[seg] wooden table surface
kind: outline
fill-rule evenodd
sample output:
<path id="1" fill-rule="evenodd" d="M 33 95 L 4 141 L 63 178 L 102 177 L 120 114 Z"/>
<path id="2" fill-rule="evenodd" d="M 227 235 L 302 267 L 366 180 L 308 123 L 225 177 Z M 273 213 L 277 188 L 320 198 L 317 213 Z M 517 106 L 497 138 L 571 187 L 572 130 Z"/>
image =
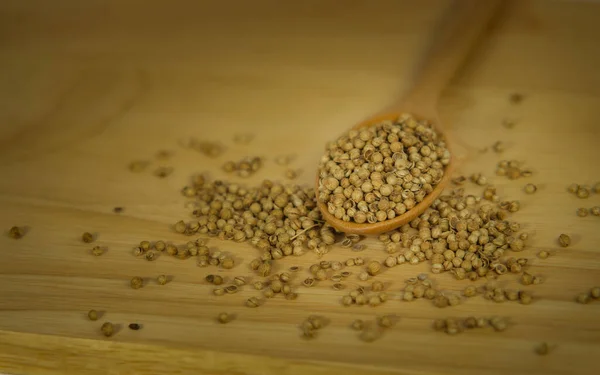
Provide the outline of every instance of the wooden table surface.
<path id="1" fill-rule="evenodd" d="M 405 279 L 429 270 L 425 264 L 397 266 L 381 275 L 394 299 L 379 307 L 342 307 L 339 301 L 344 292 L 332 290 L 330 281 L 312 289 L 300 288 L 296 302 L 277 298 L 256 309 L 245 308 L 243 301 L 259 292 L 248 288 L 233 296 L 214 297 L 203 276 L 216 270 L 197 267 L 194 261 L 162 257 L 152 263 L 134 258 L 130 249 L 142 240 L 188 241 L 169 227 L 177 220 L 190 218 L 180 190 L 197 171 L 251 185 L 266 178 L 283 181 L 285 168 L 274 163 L 276 155 L 296 155 L 291 167 L 301 171 L 296 182 L 311 185 L 324 144 L 352 125 L 399 98 L 447 1 L 201 1 L 97 0 L 83 1 L 7 0 L 0 5 L 0 226 L 26 225 L 28 232 L 21 240 L 0 236 L 0 372 L 22 374 L 348 374 L 588 374 L 597 373 L 600 350 L 600 303 L 574 304 L 574 296 L 600 284 L 600 217 L 576 217 L 576 208 L 600 205 L 600 193 L 582 201 L 565 191 L 570 183 L 590 184 L 600 181 L 600 47 L 600 5 L 589 2 L 516 1 L 507 3 L 483 42 L 441 98 L 440 113 L 463 158 L 458 173 L 483 172 L 504 199 L 519 199 L 523 208 L 513 216 L 532 237 L 523 255 L 531 259 L 531 272 L 543 276 L 544 284 L 527 287 L 535 296 L 534 304 L 494 303 L 478 297 L 451 308 L 437 309 L 429 301 L 401 302 L 397 296 Z M 432 319 L 469 316 L 505 316 L 512 322 L 506 332 L 476 331 L 450 336 L 431 330 Z M 398 314 L 401 320 L 378 341 L 363 343 L 347 325 L 356 318 L 372 319 L 387 312 Z M 266 165 L 247 181 L 225 175 L 220 165 L 245 156 L 264 156 Z M 246 263 L 259 254 L 249 245 L 211 239 L 209 245 L 234 254 L 239 264 L 226 276 L 251 275 Z M 519 159 L 535 172 L 530 178 L 511 181 L 494 175 L 495 164 L 502 159 Z M 191 137 L 224 143 L 228 150 L 213 160 L 180 144 Z M 330 322 L 315 340 L 300 339 L 298 324 L 310 314 L 324 315 Z M 128 287 L 132 275 L 153 278 L 162 273 L 174 276 L 165 287 L 151 283 L 137 291 Z M 79 238 L 84 230 L 99 234 L 96 244 L 109 248 L 106 254 L 96 258 Z M 458 291 L 470 283 L 444 274 L 431 276 L 445 289 Z M 386 256 L 381 243 L 368 238 L 364 258 L 381 260 Z M 280 269 L 294 265 L 306 267 L 318 260 L 314 254 L 280 261 Z M 340 261 L 356 254 L 336 245 L 324 259 Z M 126 166 L 133 160 L 153 161 L 149 171 L 133 174 Z M 103 321 L 114 321 L 120 328 L 112 338 L 102 337 L 99 328 Z M 214 317 L 223 310 L 238 315 L 229 325 L 217 325 Z M 555 239 L 561 232 L 572 236 L 573 246 L 559 250 Z M 174 167 L 173 174 L 162 180 L 151 172 L 160 165 Z M 553 348 L 547 356 L 537 356 L 533 349 L 543 341 Z M 251 144 L 235 145 L 235 134 L 254 134 Z M 508 145 L 505 152 L 481 151 L 498 140 Z M 525 195 L 521 189 L 527 181 L 539 185 L 536 195 Z M 85 319 L 91 308 L 104 312 L 99 322 Z M 511 104 L 507 98 L 516 91 L 525 97 L 519 105 Z M 503 285 L 518 287 L 516 275 L 501 278 Z M 534 256 L 542 248 L 553 254 L 544 261 Z M 160 149 L 174 153 L 169 160 L 157 160 Z M 126 328 L 131 321 L 144 325 L 138 332 Z M 111 212 L 116 205 L 126 208 L 122 215 Z M 506 119 L 516 122 L 512 129 L 502 125 Z"/>

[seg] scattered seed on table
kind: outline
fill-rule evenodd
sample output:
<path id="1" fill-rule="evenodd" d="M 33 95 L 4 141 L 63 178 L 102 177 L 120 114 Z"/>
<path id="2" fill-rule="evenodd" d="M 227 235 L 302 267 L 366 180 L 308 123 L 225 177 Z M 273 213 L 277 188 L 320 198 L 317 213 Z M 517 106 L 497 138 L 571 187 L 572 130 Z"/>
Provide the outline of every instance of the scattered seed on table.
<path id="1" fill-rule="evenodd" d="M 547 355 L 549 352 L 549 346 L 546 342 L 542 342 L 542 343 L 537 346 L 536 346 L 535 350 L 536 354 L 541 355 Z"/>
<path id="2" fill-rule="evenodd" d="M 94 241 L 94 236 L 90 233 L 88 232 L 84 232 L 82 235 L 82 241 L 86 243 L 90 243 Z"/>
<path id="3" fill-rule="evenodd" d="M 524 188 L 525 193 L 530 194 L 534 194 L 537 190 L 537 186 L 533 184 L 529 183 L 530 184 L 526 184 Z"/>
<path id="4" fill-rule="evenodd" d="M 173 173 L 174 169 L 173 167 L 159 167 L 154 171 L 154 175 L 159 178 L 165 178 L 169 176 L 169 175 Z"/>
<path id="5" fill-rule="evenodd" d="M 254 297 L 251 297 L 246 300 L 246 306 L 252 308 L 258 307 L 260 305 L 260 301 L 258 298 Z"/>
<path id="6" fill-rule="evenodd" d="M 600 206 L 595 206 L 590 209 L 590 213 L 594 216 L 600 216 Z"/>
<path id="7" fill-rule="evenodd" d="M 543 251 L 538 252 L 537 256 L 541 259 L 545 259 L 549 257 L 549 255 L 550 255 L 548 251 L 542 250 Z"/>
<path id="8" fill-rule="evenodd" d="M 8 234 L 9 236 L 10 237 L 14 239 L 19 239 L 23 237 L 25 233 L 24 229 L 22 227 L 14 226 L 9 230 Z"/>
<path id="9" fill-rule="evenodd" d="M 113 324 L 109 322 L 105 322 L 101 327 L 101 330 L 103 334 L 107 337 L 109 337 L 113 335 L 114 333 L 114 328 Z"/>
<path id="10" fill-rule="evenodd" d="M 168 282 L 168 278 L 167 276 L 163 274 L 164 275 L 159 275 L 157 278 L 157 283 L 160 285 L 164 285 Z"/>
<path id="11" fill-rule="evenodd" d="M 568 247 L 571 243 L 571 239 L 568 235 L 564 234 L 561 234 L 558 238 L 558 242 L 560 246 L 564 247 Z"/>
<path id="12" fill-rule="evenodd" d="M 576 196 L 579 198 L 584 199 L 588 198 L 590 194 L 590 189 L 587 187 L 583 186 L 579 186 L 577 192 L 576 191 Z"/>
<path id="13" fill-rule="evenodd" d="M 91 251 L 94 256 L 99 256 L 103 255 L 105 251 L 104 248 L 103 248 L 99 246 L 96 246 L 92 248 L 92 251 Z"/>
<path id="14" fill-rule="evenodd" d="M 578 208 L 576 211 L 577 216 L 581 217 L 585 217 L 588 216 L 589 213 L 587 208 L 586 208 L 580 207 L 582 208 Z"/>
<path id="15" fill-rule="evenodd" d="M 229 269 L 233 268 L 235 263 L 233 259 L 229 257 L 226 257 L 220 261 L 220 264 L 221 268 L 225 269 Z"/>
<path id="16" fill-rule="evenodd" d="M 114 213 L 119 214 L 124 212 L 124 208 L 122 207 L 114 207 L 113 210 Z"/>
<path id="17" fill-rule="evenodd" d="M 98 318 L 98 314 L 96 310 L 90 310 L 88 313 L 88 318 L 93 321 L 96 321 Z"/>
<path id="18" fill-rule="evenodd" d="M 131 288 L 136 289 L 143 287 L 143 280 L 141 277 L 135 276 L 137 277 L 133 277 L 130 282 Z"/>
<path id="19" fill-rule="evenodd" d="M 353 321 L 350 326 L 353 330 L 355 330 L 359 331 L 363 329 L 365 325 L 363 320 L 357 319 Z"/>
<path id="20" fill-rule="evenodd" d="M 145 255 L 145 259 L 148 261 L 154 261 L 157 257 L 156 253 L 153 251 L 148 251 Z"/>
<path id="21" fill-rule="evenodd" d="M 590 296 L 595 299 L 600 299 L 600 287 L 593 287 L 590 291 Z"/>
<path id="22" fill-rule="evenodd" d="M 578 295 L 577 294 L 576 301 L 577 303 L 584 304 L 588 304 L 591 300 L 590 295 L 587 293 L 582 293 Z"/>
<path id="23" fill-rule="evenodd" d="M 140 329 L 141 327 L 141 325 L 137 323 L 130 323 L 128 326 L 128 328 L 132 330 L 136 330 L 136 331 Z"/>
<path id="24" fill-rule="evenodd" d="M 233 318 L 233 316 L 225 312 L 220 312 L 217 317 L 217 321 L 222 324 L 225 324 L 230 322 Z"/>
<path id="25" fill-rule="evenodd" d="M 377 322 L 380 327 L 385 328 L 389 328 L 393 326 L 396 322 L 396 316 L 390 315 L 385 315 L 377 318 Z"/>
<path id="26" fill-rule="evenodd" d="M 223 284 L 224 280 L 222 276 L 218 275 L 208 274 L 205 278 L 206 281 L 214 285 L 219 285 Z"/>
<path id="27" fill-rule="evenodd" d="M 138 160 L 130 163 L 128 167 L 131 172 L 141 172 L 145 170 L 149 165 L 150 164 L 148 161 L 144 161 Z"/>

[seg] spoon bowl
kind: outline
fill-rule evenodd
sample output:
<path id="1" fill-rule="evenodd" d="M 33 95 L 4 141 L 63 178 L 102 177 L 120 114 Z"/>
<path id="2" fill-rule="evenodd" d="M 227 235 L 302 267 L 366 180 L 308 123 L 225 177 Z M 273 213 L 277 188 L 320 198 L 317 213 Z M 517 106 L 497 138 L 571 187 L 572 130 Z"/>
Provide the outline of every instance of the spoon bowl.
<path id="1" fill-rule="evenodd" d="M 368 127 L 389 120 L 396 120 L 402 113 L 409 113 L 417 119 L 427 119 L 436 131 L 445 140 L 446 148 L 451 151 L 451 143 L 447 134 L 443 134 L 437 111 L 437 102 L 441 92 L 465 58 L 479 36 L 484 30 L 499 4 L 501 0 L 458 0 L 453 3 L 438 30 L 428 53 L 422 60 L 411 89 L 400 104 L 385 111 L 356 125 L 354 129 Z M 317 204 L 324 219 L 337 230 L 346 233 L 367 235 L 388 232 L 408 223 L 426 211 L 440 195 L 448 184 L 455 166 L 455 156 L 451 154 L 450 163 L 445 167 L 443 177 L 433 189 L 424 199 L 402 215 L 376 223 L 357 223 L 338 219 L 328 211 L 327 205 L 318 199 L 319 187 L 319 174 L 317 174 L 316 184 Z"/>
<path id="2" fill-rule="evenodd" d="M 345 221 L 338 219 L 328 211 L 326 204 L 317 200 L 317 204 L 324 219 L 332 226 L 336 229 L 345 233 L 359 234 L 363 235 L 378 234 L 390 231 L 403 225 L 413 220 L 427 210 L 440 195 L 449 182 L 454 166 L 454 158 L 452 155 L 450 162 L 444 169 L 444 174 L 442 178 L 430 193 L 426 195 L 424 199 L 412 208 L 401 215 L 391 219 L 375 223 L 358 223 Z M 403 112 L 394 112 L 376 116 L 366 120 L 356 125 L 353 129 L 358 129 L 375 125 L 384 121 L 395 120 L 401 116 Z M 446 146 L 449 150 L 447 137 L 445 137 Z M 319 183 L 319 177 L 317 174 L 317 192 Z M 437 124 L 432 124 L 437 131 L 438 128 Z M 415 116 L 418 120 L 424 117 Z"/>

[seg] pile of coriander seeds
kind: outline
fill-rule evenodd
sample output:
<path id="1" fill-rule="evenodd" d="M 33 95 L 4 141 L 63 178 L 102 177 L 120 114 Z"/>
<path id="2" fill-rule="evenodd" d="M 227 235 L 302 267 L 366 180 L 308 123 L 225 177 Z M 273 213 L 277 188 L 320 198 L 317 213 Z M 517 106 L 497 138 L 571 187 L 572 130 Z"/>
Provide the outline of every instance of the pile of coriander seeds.
<path id="1" fill-rule="evenodd" d="M 465 194 L 464 188 L 460 187 L 440 196 L 427 211 L 415 219 L 396 230 L 379 236 L 379 240 L 385 243 L 387 251 L 391 256 L 383 263 L 389 267 L 404 263 L 417 264 L 427 260 L 431 262 L 431 272 L 437 274 L 448 270 L 458 279 L 469 279 L 474 281 L 491 273 L 498 276 L 508 272 L 519 273 L 522 269 L 506 265 L 510 258 L 505 257 L 505 251 L 521 252 L 525 247 L 527 235 L 518 233 L 521 229 L 519 223 L 508 220 L 508 211 L 503 209 L 502 202 L 496 203 L 478 196 Z"/>
<path id="2" fill-rule="evenodd" d="M 327 205 L 328 212 L 336 218 L 347 222 L 364 223 L 382 222 L 403 214 L 419 203 L 431 192 L 444 176 L 445 168 L 450 162 L 450 153 L 444 140 L 427 121 L 416 119 L 408 114 L 403 114 L 395 121 L 386 121 L 364 128 L 351 130 L 327 146 L 326 152 L 320 161 L 319 170 L 318 200 Z"/>
<path id="3" fill-rule="evenodd" d="M 175 230 L 185 235 L 206 235 L 236 242 L 249 242 L 261 252 L 260 257 L 252 264 L 257 266 L 252 268 L 266 277 L 270 274 L 269 262 L 291 255 L 299 256 L 305 253 L 307 249 L 312 250 L 321 256 L 329 251 L 329 246 L 336 242 L 334 229 L 323 221 L 321 214 L 316 204 L 314 189 L 291 185 L 283 185 L 266 179 L 258 186 L 246 188 L 237 184 L 219 180 L 208 181 L 200 175 L 193 178 L 190 185 L 181 190 L 184 196 L 195 199 L 195 208 L 192 213 L 196 217 L 193 221 L 176 223 Z"/>

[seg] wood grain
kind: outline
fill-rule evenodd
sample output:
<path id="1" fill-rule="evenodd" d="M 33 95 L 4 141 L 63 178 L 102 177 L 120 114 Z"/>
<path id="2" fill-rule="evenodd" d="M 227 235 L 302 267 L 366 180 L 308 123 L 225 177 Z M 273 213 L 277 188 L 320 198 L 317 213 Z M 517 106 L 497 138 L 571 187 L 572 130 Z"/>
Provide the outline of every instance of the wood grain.
<path id="1" fill-rule="evenodd" d="M 458 173 L 484 172 L 503 197 L 520 200 L 523 208 L 513 216 L 533 237 L 523 255 L 532 259 L 531 272 L 544 276 L 544 284 L 528 287 L 536 297 L 533 305 L 493 304 L 479 297 L 452 308 L 436 309 L 427 301 L 404 303 L 396 299 L 404 279 L 426 271 L 426 265 L 394 267 L 381 275 L 394 299 L 377 308 L 359 307 L 343 308 L 329 282 L 299 291 L 298 301 L 275 298 L 255 310 L 242 306 L 245 299 L 259 293 L 248 288 L 234 296 L 214 297 L 202 278 L 214 269 L 200 269 L 192 262 L 161 257 L 153 263 L 133 258 L 129 250 L 142 239 L 184 242 L 188 239 L 172 232 L 169 225 L 190 214 L 179 191 L 191 174 L 205 171 L 215 178 L 225 178 L 219 167 L 224 161 L 254 155 L 266 157 L 265 168 L 244 183 L 252 184 L 266 178 L 283 180 L 284 169 L 272 161 L 277 155 L 294 154 L 293 168 L 302 170 L 297 182 L 310 185 L 325 142 L 402 96 L 431 28 L 447 3 L 440 1 L 255 1 L 75 1 L 9 0 L 0 4 L 0 228 L 27 225 L 29 233 L 19 241 L 0 236 L 0 371 L 9 373 L 62 374 L 204 373 L 213 374 L 402 373 L 485 374 L 593 374 L 600 350 L 600 303 L 574 304 L 574 295 L 600 283 L 599 217 L 577 218 L 577 207 L 600 205 L 600 194 L 581 201 L 564 191 L 571 182 L 591 184 L 600 180 L 597 164 L 600 109 L 600 50 L 596 47 L 600 24 L 600 5 L 587 2 L 516 1 L 509 3 L 486 39 L 441 99 L 440 116 L 449 127 L 461 160 Z M 430 330 L 433 318 L 470 315 L 507 316 L 512 324 L 504 333 L 468 332 L 453 338 Z M 372 319 L 388 312 L 401 316 L 398 325 L 372 344 L 362 343 L 347 326 L 354 318 Z M 494 165 L 502 158 L 521 160 L 536 173 L 527 180 L 510 181 L 493 175 Z M 211 240 L 209 245 L 234 254 L 239 263 L 227 276 L 248 274 L 246 263 L 258 254 L 249 245 Z M 229 150 L 214 160 L 177 145 L 191 137 L 223 141 Z M 330 322 L 315 340 L 301 340 L 298 324 L 310 314 L 324 315 Z M 135 275 L 152 278 L 161 273 L 173 275 L 172 282 L 162 287 L 151 282 L 139 291 L 128 288 L 128 280 Z M 79 238 L 84 230 L 98 233 L 98 244 L 109 248 L 105 256 L 93 257 Z M 318 259 L 310 254 L 279 262 L 280 270 L 293 265 L 308 266 Z M 383 246 L 371 238 L 362 257 L 384 259 Z M 137 175 L 127 171 L 131 160 L 152 160 L 151 170 Z M 437 274 L 434 279 L 445 289 L 459 290 L 468 284 Z M 98 329 L 105 320 L 119 324 L 120 330 L 109 340 Z M 224 327 L 213 320 L 220 311 L 234 312 L 238 318 Z M 174 166 L 174 174 L 160 180 L 151 173 L 159 165 Z M 573 246 L 558 250 L 555 239 L 561 232 L 572 235 Z M 480 151 L 499 139 L 509 146 L 503 154 Z M 235 146 L 233 136 L 250 132 L 256 137 L 248 146 Z M 545 340 L 555 349 L 545 357 L 534 355 L 534 347 Z M 357 253 L 335 247 L 326 259 L 345 259 Z M 84 316 L 91 307 L 104 313 L 98 322 L 89 322 Z M 540 191 L 530 197 L 521 191 L 526 182 L 537 183 Z M 525 94 L 523 103 L 511 106 L 507 98 L 513 91 Z M 173 158 L 160 163 L 154 155 L 161 149 L 174 151 Z M 554 254 L 544 262 L 533 255 L 542 248 Z M 513 275 L 502 280 L 508 287 L 519 287 Z M 144 325 L 138 332 L 125 328 L 132 321 Z M 511 130 L 501 125 L 506 118 L 517 121 Z M 122 215 L 111 212 L 114 206 L 126 207 Z"/>

